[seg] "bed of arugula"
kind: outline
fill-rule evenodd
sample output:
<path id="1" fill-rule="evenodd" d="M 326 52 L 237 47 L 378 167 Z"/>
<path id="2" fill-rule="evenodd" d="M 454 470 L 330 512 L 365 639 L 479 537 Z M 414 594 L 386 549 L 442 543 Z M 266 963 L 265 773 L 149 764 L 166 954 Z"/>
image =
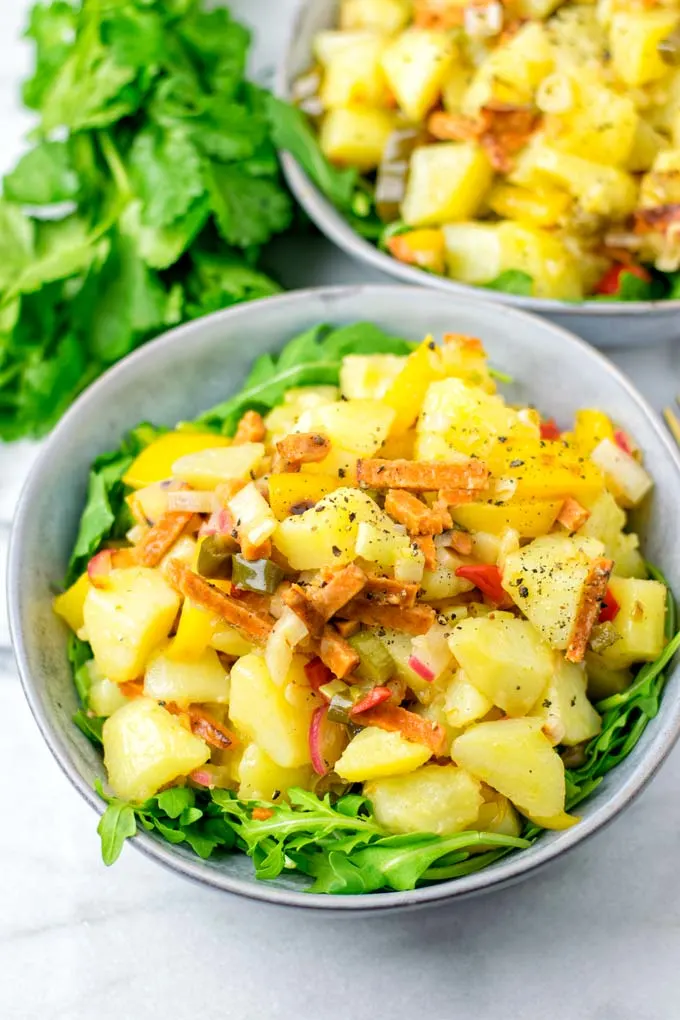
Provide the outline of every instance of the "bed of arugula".
<path id="1" fill-rule="evenodd" d="M 456 878 L 482 869 L 512 851 L 527 848 L 543 831 L 528 822 L 520 839 L 491 833 L 464 832 L 448 837 L 425 834 L 392 835 L 379 828 L 367 799 L 351 792 L 338 798 L 317 796 L 300 788 L 289 791 L 290 804 L 239 801 L 233 792 L 179 787 L 166 790 L 140 805 L 109 797 L 99 782 L 96 789 L 107 805 L 98 825 L 104 863 L 113 864 L 126 841 L 141 829 L 156 833 L 172 844 L 184 844 L 204 859 L 240 850 L 251 856 L 258 879 L 273 879 L 283 873 L 300 877 L 308 891 L 341 894 L 412 889 L 418 884 Z M 290 386 L 337 384 L 342 359 L 346 354 L 408 353 L 414 345 L 400 338 L 390 336 L 371 323 L 356 323 L 336 328 L 321 324 L 290 340 L 277 355 L 266 354 L 257 359 L 240 392 L 183 426 L 232 435 L 243 412 L 250 408 L 265 412 L 280 403 Z M 667 646 L 657 662 L 642 666 L 629 690 L 606 699 L 597 706 L 603 717 L 602 732 L 587 745 L 582 766 L 567 770 L 567 809 L 571 809 L 594 791 L 607 773 L 632 751 L 650 721 L 656 716 L 667 675 L 665 670 L 680 647 L 675 603 L 669 589 L 666 624 Z M 123 536 L 132 523 L 127 510 L 122 477 L 135 456 L 164 429 L 144 423 L 129 433 L 117 450 L 99 457 L 91 467 L 86 504 L 71 558 L 67 581 L 74 581 L 103 542 Z M 92 716 L 88 709 L 89 674 L 85 664 L 92 656 L 90 646 L 71 634 L 68 649 L 80 704 L 73 720 L 94 744 L 101 744 L 103 719 Z M 251 817 L 254 807 L 268 807 L 273 814 L 263 821 Z M 652 566 L 649 574 L 666 583 L 662 575 Z"/>

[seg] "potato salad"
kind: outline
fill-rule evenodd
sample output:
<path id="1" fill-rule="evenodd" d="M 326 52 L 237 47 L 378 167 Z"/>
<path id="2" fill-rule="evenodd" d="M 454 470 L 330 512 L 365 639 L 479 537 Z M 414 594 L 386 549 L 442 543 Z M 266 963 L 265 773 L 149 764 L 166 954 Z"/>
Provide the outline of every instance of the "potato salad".
<path id="1" fill-rule="evenodd" d="M 252 389 L 195 425 L 164 431 L 140 427 L 136 455 L 102 459 L 109 510 L 119 500 L 118 520 L 54 607 L 73 632 L 81 727 L 100 741 L 114 805 L 122 803 L 173 842 L 187 841 L 204 856 L 226 844 L 201 842 L 197 825 L 214 834 L 227 816 L 246 826 L 265 826 L 279 812 L 326 810 L 343 825 L 371 826 L 372 840 L 400 833 L 452 841 L 474 865 L 475 851 L 526 845 L 527 827 L 561 829 L 578 823 L 570 802 L 582 767 L 584 797 L 601 771 L 602 699 L 625 699 L 640 665 L 660 659 L 667 641 L 670 598 L 664 581 L 650 575 L 625 515 L 647 497 L 652 486 L 633 437 L 598 408 L 585 409 L 561 424 L 502 398 L 479 338 L 450 333 L 439 343 L 385 342 L 402 353 L 340 354 L 335 383 L 284 388 L 267 411 L 280 366 L 289 379 L 297 356 L 312 375 L 330 363 L 310 354 L 320 338 L 297 337 L 278 359 L 257 363 Z M 237 831 L 237 846 L 255 854 L 249 828 Z M 232 434 L 206 430 L 220 413 Z M 94 514 L 85 514 L 78 542 L 81 551 Z M 335 837 L 326 817 L 321 839 Z"/>
<path id="2" fill-rule="evenodd" d="M 314 42 L 314 66 L 295 83 L 293 98 L 316 126 L 322 151 L 334 166 L 359 170 L 383 227 L 380 244 L 400 261 L 461 281 L 541 298 L 576 300 L 589 296 L 625 300 L 680 296 L 680 185 L 680 2 L 674 0 L 501 0 L 341 0 L 338 27 L 318 32 Z"/>

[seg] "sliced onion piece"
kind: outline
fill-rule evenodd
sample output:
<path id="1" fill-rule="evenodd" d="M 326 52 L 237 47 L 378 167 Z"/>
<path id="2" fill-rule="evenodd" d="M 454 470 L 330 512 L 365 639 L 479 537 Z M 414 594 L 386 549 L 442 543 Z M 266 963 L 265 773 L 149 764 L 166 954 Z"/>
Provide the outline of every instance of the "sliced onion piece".
<path id="1" fill-rule="evenodd" d="M 611 440 L 607 438 L 601 441 L 591 454 L 591 458 L 603 471 L 608 486 L 621 506 L 630 508 L 637 506 L 653 487 L 653 481 L 645 469 L 632 457 Z"/>
<path id="2" fill-rule="evenodd" d="M 307 637 L 309 633 L 304 623 L 294 612 L 287 607 L 275 624 L 268 638 L 265 650 L 265 661 L 272 679 L 279 686 L 283 685 L 291 665 L 294 650 L 297 645 Z"/>
<path id="3" fill-rule="evenodd" d="M 198 513 L 212 514 L 216 510 L 214 493 L 209 491 L 188 490 L 169 491 L 167 498 L 168 511 L 187 511 Z"/>
<path id="4" fill-rule="evenodd" d="M 340 757 L 348 741 L 348 735 L 345 727 L 328 719 L 328 706 L 324 705 L 316 708 L 312 716 L 309 732 L 309 748 L 313 769 L 320 776 L 326 775 L 333 767 Z"/>

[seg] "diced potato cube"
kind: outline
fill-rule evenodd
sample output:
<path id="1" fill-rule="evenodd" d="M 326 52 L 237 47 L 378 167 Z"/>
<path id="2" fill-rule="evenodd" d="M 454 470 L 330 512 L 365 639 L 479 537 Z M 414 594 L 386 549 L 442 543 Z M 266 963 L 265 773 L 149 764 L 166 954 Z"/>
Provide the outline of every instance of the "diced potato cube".
<path id="1" fill-rule="evenodd" d="M 527 499 L 563 500 L 570 496 L 584 503 L 597 497 L 604 490 L 604 481 L 601 471 L 590 461 L 584 458 L 581 449 L 561 441 L 519 438 L 496 444 L 491 450 L 487 458 L 489 467 L 494 479 L 513 485 L 514 498 L 517 502 Z"/>
<path id="2" fill-rule="evenodd" d="M 562 500 L 537 500 L 517 503 L 510 502 L 499 505 L 494 501 L 465 504 L 458 507 L 452 507 L 450 512 L 454 521 L 469 531 L 501 535 L 509 528 L 515 530 L 521 538 L 533 538 L 549 533 L 562 506 Z"/>
<path id="3" fill-rule="evenodd" d="M 600 410 L 584 408 L 577 411 L 575 417 L 575 423 L 573 435 L 573 442 L 589 455 L 604 438 L 614 439 L 614 427 L 608 416 Z"/>
<path id="4" fill-rule="evenodd" d="M 302 474 L 329 476 L 338 480 L 337 488 L 339 484 L 350 485 L 357 485 L 356 475 L 358 455 L 337 446 L 331 446 L 330 452 L 322 461 L 303 464 L 301 470 Z"/>
<path id="5" fill-rule="evenodd" d="M 84 604 L 91 586 L 86 570 L 69 588 L 60 595 L 56 596 L 53 602 L 54 612 L 62 618 L 75 633 L 83 627 L 84 619 Z"/>
<path id="6" fill-rule="evenodd" d="M 401 34 L 387 47 L 382 56 L 382 65 L 390 88 L 407 119 L 414 122 L 421 121 L 437 100 L 455 54 L 455 47 L 449 35 L 442 32 L 419 30 L 411 30 Z"/>
<path id="7" fill-rule="evenodd" d="M 480 619 L 467 618 L 459 622 L 449 638 L 450 648 L 469 681 L 496 705 L 511 716 L 523 716 L 530 710 L 547 684 L 553 672 L 553 655 L 529 622 L 513 618 L 501 618 L 497 613 L 493 616 Z"/>
<path id="8" fill-rule="evenodd" d="M 304 685 L 304 673 L 300 657 L 294 657 L 286 686 L 278 686 L 271 678 L 264 659 L 260 655 L 250 654 L 240 658 L 232 667 L 229 718 L 239 731 L 255 742 L 278 765 L 284 768 L 297 768 L 310 763 L 308 736 L 311 717 L 318 700 L 309 687 Z"/>
<path id="9" fill-rule="evenodd" d="M 458 378 L 450 378 L 434 382 L 427 389 L 417 426 L 416 458 L 423 460 L 447 460 L 460 454 L 484 457 L 494 446 L 498 436 L 524 436 L 538 442 L 538 430 L 534 425 L 525 423 L 517 411 L 505 404 L 502 397 L 468 385 Z"/>
<path id="10" fill-rule="evenodd" d="M 210 755 L 210 749 L 204 741 L 183 727 L 180 721 L 150 699 L 136 698 L 117 710 L 103 725 L 104 761 L 110 784 L 115 794 L 125 800 L 143 802 L 152 796 L 162 787 L 180 776 L 185 776 L 206 762 Z"/>
<path id="11" fill-rule="evenodd" d="M 216 652 L 211 648 L 206 648 L 201 656 L 192 660 L 181 661 L 168 654 L 168 649 L 157 652 L 148 662 L 144 678 L 144 694 L 158 701 L 174 702 L 181 707 L 194 703 L 212 702 L 217 703 L 227 703 L 229 699 L 229 677 L 221 663 Z"/>
<path id="12" fill-rule="evenodd" d="M 247 654 L 253 650 L 253 645 L 244 638 L 240 631 L 233 627 L 228 626 L 222 622 L 214 631 L 211 637 L 210 646 L 216 650 L 225 654 L 238 657 Z"/>
<path id="13" fill-rule="evenodd" d="M 141 677 L 150 654 L 167 638 L 180 605 L 180 598 L 159 571 L 142 567 L 113 570 L 108 577 L 107 588 L 90 587 L 84 605 L 84 623 L 97 665 L 104 675 L 114 682 L 123 682 Z"/>
<path id="14" fill-rule="evenodd" d="M 189 599 L 185 599 L 182 608 L 176 633 L 169 646 L 168 653 L 173 659 L 195 661 L 201 658 L 209 645 L 215 629 L 216 624 L 222 621 L 203 607 L 194 603 Z"/>
<path id="15" fill-rule="evenodd" d="M 595 539 L 585 538 L 579 539 L 556 535 L 548 535 L 534 540 L 522 548 L 506 556 L 503 571 L 503 586 L 515 603 L 548 643 L 554 648 L 561 649 L 567 648 L 593 558 L 603 555 L 603 546 Z"/>
<path id="16" fill-rule="evenodd" d="M 612 577 L 609 585 L 611 593 L 619 606 L 619 611 L 611 623 L 621 638 L 600 653 L 602 661 L 612 669 L 621 669 L 643 661 L 654 661 L 661 653 L 665 644 L 664 627 L 667 592 L 664 584 L 654 580 L 643 580 L 631 578 Z"/>
<path id="17" fill-rule="evenodd" d="M 343 397 L 349 400 L 363 399 L 380 400 L 388 390 L 392 382 L 401 371 L 406 361 L 405 356 L 389 355 L 348 355 L 344 357 L 340 371 L 340 388 Z"/>
<path id="18" fill-rule="evenodd" d="M 285 799 L 286 792 L 292 787 L 309 788 L 313 775 L 312 766 L 306 765 L 295 768 L 283 768 L 275 762 L 256 743 L 250 743 L 245 749 L 239 763 L 237 772 L 239 782 L 238 797 L 243 800 L 263 800 L 278 803 Z"/>
<path id="19" fill-rule="evenodd" d="M 537 22 L 528 22 L 506 42 L 499 45 L 480 65 L 462 101 L 462 112 L 473 117 L 482 107 L 493 101 L 515 105 L 523 105 L 531 103 L 537 86 L 553 68 L 554 55 L 544 26 Z"/>
<path id="20" fill-rule="evenodd" d="M 164 434 L 152 442 L 138 455 L 123 477 L 124 484 L 136 489 L 170 478 L 172 474 L 172 466 L 179 458 L 211 448 L 229 446 L 231 442 L 229 438 L 209 433 L 174 431 Z"/>
<path id="21" fill-rule="evenodd" d="M 128 699 L 123 693 L 119 685 L 105 677 L 97 667 L 95 661 L 91 660 L 86 666 L 90 677 L 90 688 L 87 699 L 89 709 L 96 715 L 102 717 L 109 717 L 119 708 L 128 703 Z"/>
<path id="22" fill-rule="evenodd" d="M 637 124 L 632 146 L 626 164 L 626 169 L 633 173 L 642 173 L 650 170 L 659 154 L 667 146 L 666 138 L 659 132 L 645 119 L 638 117 Z M 680 116 L 676 122 L 680 129 Z M 677 141 L 674 137 L 673 142 L 677 145 Z"/>
<path id="23" fill-rule="evenodd" d="M 661 151 L 656 158 L 650 172 L 643 177 L 640 187 L 640 205 L 642 209 L 680 202 L 680 147 Z"/>
<path id="24" fill-rule="evenodd" d="M 449 222 L 468 219 L 476 214 L 491 184 L 493 173 L 488 157 L 482 147 L 472 142 L 442 142 L 416 148 L 411 157 L 408 184 L 401 210 L 404 221 L 411 226 L 435 226 Z"/>
<path id="25" fill-rule="evenodd" d="M 530 714 L 544 720 L 543 731 L 553 744 L 572 746 L 589 740 L 600 732 L 602 720 L 588 699 L 586 692 L 587 678 L 585 668 L 581 665 L 567 662 L 560 654 L 556 654 L 554 671 L 534 708 Z"/>
<path id="26" fill-rule="evenodd" d="M 245 443 L 236 446 L 226 447 L 214 446 L 179 458 L 172 465 L 172 475 L 199 490 L 212 490 L 225 480 L 246 478 L 264 457 L 265 449 L 263 443 Z"/>
<path id="27" fill-rule="evenodd" d="M 613 166 L 607 166 L 573 154 L 564 152 L 548 144 L 541 135 L 537 135 L 517 157 L 515 168 L 508 177 L 511 182 L 530 188 L 541 187 L 551 183 L 562 187 L 577 199 L 584 212 L 601 215 L 616 220 L 622 220 L 633 211 L 637 203 L 637 186 L 633 177 L 625 171 Z"/>
<path id="28" fill-rule="evenodd" d="M 340 401 L 306 411 L 300 418 L 295 428 L 296 432 L 310 432 L 319 431 L 330 439 L 331 443 L 345 450 L 363 457 L 370 457 L 374 455 L 386 439 L 395 416 L 395 411 L 378 399 L 359 398 Z"/>
<path id="29" fill-rule="evenodd" d="M 523 718 L 477 723 L 453 741 L 452 756 L 456 763 L 509 799 L 522 813 L 533 816 L 550 817 L 563 812 L 565 799 L 565 783 L 564 766 L 559 756 L 541 730 L 541 721 L 537 719 Z"/>
<path id="30" fill-rule="evenodd" d="M 388 518 L 368 495 L 356 489 L 344 487 L 339 489 L 320 500 L 314 508 L 280 522 L 273 536 L 274 545 L 295 570 L 317 569 L 326 566 L 343 565 L 354 559 L 359 522 L 379 523 Z"/>
<path id="31" fill-rule="evenodd" d="M 452 765 L 426 765 L 406 775 L 399 775 L 370 781 L 364 788 L 364 794 L 371 801 L 377 822 L 388 830 L 395 833 L 430 832 L 440 835 L 449 835 L 463 830 L 476 821 L 482 802 L 480 783 L 464 770 Z"/>
<path id="32" fill-rule="evenodd" d="M 410 5 L 407 0 L 343 0 L 340 12 L 340 25 L 342 29 L 367 29 L 387 34 L 393 34 L 404 28 L 409 19 L 410 11 Z"/>
<path id="33" fill-rule="evenodd" d="M 590 517 L 578 531 L 578 535 L 595 538 L 602 542 L 605 548 L 605 555 L 614 561 L 614 574 L 620 576 L 645 578 L 647 574 L 644 560 L 639 550 L 639 540 L 636 534 L 623 532 L 626 521 L 626 514 L 618 505 L 610 492 L 605 490 L 594 502 L 589 503 Z"/>
<path id="34" fill-rule="evenodd" d="M 269 504 L 264 498 L 255 484 L 252 481 L 234 495 L 227 505 L 241 535 L 254 547 L 262 545 L 273 533 L 277 525 L 276 519 Z"/>
<path id="35" fill-rule="evenodd" d="M 579 100 L 573 108 L 565 113 L 551 116 L 548 123 L 547 133 L 556 148 L 594 162 L 609 165 L 624 166 L 630 156 L 640 120 L 632 99 L 587 78 L 586 82 L 581 84 Z"/>
<path id="36" fill-rule="evenodd" d="M 465 95 L 470 85 L 474 75 L 474 69 L 463 62 L 453 62 L 441 87 L 441 96 L 444 109 L 450 113 L 460 113 Z"/>
<path id="37" fill-rule="evenodd" d="M 523 827 L 519 817 L 513 806 L 507 798 L 483 784 L 482 793 L 484 799 L 476 823 L 469 827 L 480 831 L 498 833 L 516 837 L 520 836 Z"/>
<path id="38" fill-rule="evenodd" d="M 508 220 L 497 226 L 500 241 L 502 270 L 517 270 L 527 273 L 533 281 L 532 296 L 574 301 L 582 296 L 583 290 L 578 264 L 565 245 L 558 237 L 548 231 L 530 225 Z"/>
<path id="39" fill-rule="evenodd" d="M 502 271 L 502 255 L 501 240 L 498 230 L 498 224 L 474 223 L 446 223 L 443 228 L 445 240 L 446 259 L 448 274 L 453 278 L 462 282 L 475 285 L 488 283 L 498 277 Z"/>
<path id="40" fill-rule="evenodd" d="M 658 50 L 659 43 L 671 34 L 678 24 L 680 17 L 677 8 L 632 11 L 618 10 L 612 16 L 610 28 L 610 45 L 613 68 L 620 79 L 629 87 L 637 87 L 663 77 L 668 71 L 668 65 L 662 60 Z"/>
<path id="41" fill-rule="evenodd" d="M 463 560 L 449 551 L 439 550 L 437 566 L 434 570 L 425 570 L 422 577 L 420 597 L 425 601 L 431 601 L 436 602 L 454 597 L 471 590 L 475 586 L 469 581 L 456 575 L 457 568 L 463 565 Z"/>
<path id="42" fill-rule="evenodd" d="M 374 169 L 380 162 L 385 146 L 394 126 L 394 116 L 388 111 L 372 107 L 335 107 L 324 117 L 319 138 L 320 146 L 324 154 L 332 163 L 343 166 L 353 166 L 364 172 Z"/>
<path id="43" fill-rule="evenodd" d="M 286 392 L 283 403 L 273 408 L 265 418 L 265 423 L 268 434 L 267 439 L 271 442 L 277 441 L 291 433 L 301 414 L 309 408 L 336 401 L 339 396 L 338 388 L 333 386 L 292 388 Z"/>
<path id="44" fill-rule="evenodd" d="M 548 17 L 559 7 L 563 0 L 518 0 L 516 7 L 517 15 L 521 18 L 537 20 L 542 20 Z"/>
<path id="45" fill-rule="evenodd" d="M 462 729 L 486 715 L 493 708 L 493 702 L 484 693 L 469 680 L 461 668 L 455 675 L 447 687 L 443 709 L 448 725 L 455 729 Z"/>
<path id="46" fill-rule="evenodd" d="M 352 739 L 335 765 L 334 771 L 342 778 L 350 782 L 358 782 L 411 772 L 426 762 L 431 756 L 431 749 L 422 745 L 408 741 L 397 732 L 392 732 L 369 726 L 362 730 Z"/>
<path id="47" fill-rule="evenodd" d="M 348 32 L 345 44 L 339 39 L 325 62 L 323 79 L 320 91 L 320 99 L 325 109 L 333 109 L 357 106 L 379 107 L 384 104 L 387 97 L 385 77 L 381 64 L 385 41 L 380 35 L 370 32 Z"/>

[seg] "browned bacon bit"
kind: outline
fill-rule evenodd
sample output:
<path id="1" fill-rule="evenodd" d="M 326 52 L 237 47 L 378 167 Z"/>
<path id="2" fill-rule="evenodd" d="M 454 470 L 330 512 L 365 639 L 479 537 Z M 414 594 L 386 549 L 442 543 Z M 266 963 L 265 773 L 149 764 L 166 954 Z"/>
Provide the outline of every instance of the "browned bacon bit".
<path id="1" fill-rule="evenodd" d="M 322 661 L 336 677 L 342 679 L 352 672 L 359 664 L 360 660 L 358 655 L 349 643 L 336 631 L 332 625 L 327 624 L 324 629 L 320 643 L 318 653 Z"/>
<path id="2" fill-rule="evenodd" d="M 340 614 L 343 618 L 357 620 L 367 626 L 380 626 L 398 630 L 415 635 L 425 634 L 435 622 L 435 612 L 430 606 L 422 605 L 417 605 L 411 608 L 386 604 L 381 604 L 363 597 L 357 597 L 341 610 Z"/>
<path id="3" fill-rule="evenodd" d="M 437 560 L 436 547 L 432 535 L 420 535 L 418 536 L 411 536 L 413 544 L 421 550 L 425 558 L 424 564 L 426 570 L 435 570 L 437 565 Z"/>
<path id="4" fill-rule="evenodd" d="M 472 553 L 473 547 L 473 540 L 471 535 L 466 532 L 454 529 L 450 532 L 449 541 L 449 547 L 459 554 L 464 556 L 468 556 Z"/>
<path id="5" fill-rule="evenodd" d="M 192 511 L 166 511 L 144 536 L 135 549 L 136 561 L 144 566 L 151 567 L 157 566 L 191 521 L 194 515 Z"/>
<path id="6" fill-rule="evenodd" d="M 190 705 L 186 711 L 192 732 L 212 747 L 222 750 L 226 750 L 238 743 L 237 737 L 221 723 L 200 706 Z"/>
<path id="7" fill-rule="evenodd" d="M 341 636 L 346 639 L 352 636 L 359 631 L 361 625 L 358 621 L 344 620 L 336 620 L 334 622 L 334 626 Z"/>
<path id="8" fill-rule="evenodd" d="M 239 445 L 254 442 L 262 442 L 266 434 L 266 428 L 262 416 L 257 412 L 253 410 L 248 410 L 241 418 L 233 439 L 233 445 Z"/>
<path id="9" fill-rule="evenodd" d="M 583 661 L 593 627 L 601 610 L 601 603 L 606 596 L 609 579 L 614 565 L 612 560 L 600 558 L 594 560 L 583 590 L 565 654 L 568 661 L 576 663 Z"/>
<path id="10" fill-rule="evenodd" d="M 297 466 L 296 471 L 302 463 L 314 463 L 324 460 L 330 452 L 331 448 L 330 439 L 319 433 L 291 433 L 276 443 L 277 452 L 288 464 Z"/>
<path id="11" fill-rule="evenodd" d="M 142 678 L 137 679 L 119 683 L 118 686 L 119 690 L 125 697 L 134 698 L 142 696 L 144 692 L 143 687 L 144 683 Z"/>
<path id="12" fill-rule="evenodd" d="M 663 205 L 635 210 L 634 219 L 634 229 L 637 234 L 652 233 L 665 233 L 671 225 L 680 221 L 680 203 L 669 203 Z"/>
<path id="13" fill-rule="evenodd" d="M 493 168 L 499 172 L 508 173 L 512 168 L 512 156 L 525 146 L 539 124 L 539 113 L 531 107 L 497 103 L 483 107 L 480 112 L 487 125 L 479 140 L 481 144 L 486 150 Z"/>
<path id="14" fill-rule="evenodd" d="M 324 576 L 325 584 L 320 587 L 308 589 L 308 596 L 321 616 L 327 621 L 363 589 L 367 581 L 367 577 L 363 570 L 356 564 L 350 564 L 340 569 L 327 572 Z"/>
<path id="15" fill-rule="evenodd" d="M 484 355 L 485 353 L 482 341 L 477 337 L 467 334 L 447 333 L 443 335 L 443 343 L 452 345 L 465 350 L 467 353 Z"/>
<path id="16" fill-rule="evenodd" d="M 584 525 L 591 515 L 590 511 L 579 503 L 575 498 L 568 497 L 564 502 L 557 516 L 556 520 L 571 532 L 576 531 Z"/>
<path id="17" fill-rule="evenodd" d="M 410 461 L 401 459 L 385 460 L 377 459 L 360 459 L 357 463 L 357 480 L 362 487 L 384 489 L 403 489 L 414 492 L 433 491 L 444 489 L 481 490 L 486 486 L 489 475 L 488 467 L 482 461 L 472 458 L 459 462 Z"/>
<path id="18" fill-rule="evenodd" d="M 406 740 L 424 745 L 430 748 L 434 755 L 441 755 L 444 750 L 446 735 L 444 728 L 439 724 L 425 718 L 403 708 L 387 703 L 382 703 L 356 716 L 354 721 L 364 726 L 375 726 L 387 731 L 400 733 Z"/>
<path id="19" fill-rule="evenodd" d="M 288 590 L 283 594 L 283 602 L 297 615 L 307 628 L 309 633 L 316 636 L 320 635 L 326 622 L 304 590 L 298 584 L 292 584 Z"/>
<path id="20" fill-rule="evenodd" d="M 385 501 L 385 511 L 396 521 L 404 525 L 411 534 L 440 534 L 444 529 L 452 527 L 452 521 L 447 507 L 441 504 L 430 508 L 413 494 L 402 489 L 388 490 Z"/>
<path id="21" fill-rule="evenodd" d="M 419 589 L 419 585 L 414 583 L 405 583 L 392 578 L 373 576 L 369 576 L 365 588 L 366 599 L 379 603 L 413 608 Z"/>
<path id="22" fill-rule="evenodd" d="M 166 576 L 175 589 L 187 598 L 222 617 L 226 622 L 236 627 L 255 642 L 264 642 L 273 628 L 274 620 L 269 616 L 262 615 L 252 610 L 240 600 L 224 593 L 197 574 L 177 559 L 171 559 L 168 565 Z"/>
<path id="23" fill-rule="evenodd" d="M 253 561 L 263 559 L 270 559 L 272 554 L 272 544 L 270 539 L 267 539 L 262 543 L 256 545 L 250 542 L 246 536 L 239 532 L 239 539 L 241 547 L 241 552 L 244 558 L 249 561 Z"/>
<path id="24" fill-rule="evenodd" d="M 461 27 L 464 22 L 464 5 L 452 5 L 448 0 L 415 0 L 413 16 L 413 26 L 419 29 L 430 29 L 438 31 L 446 31 Z"/>
<path id="25" fill-rule="evenodd" d="M 473 502 L 476 497 L 476 492 L 465 489 L 459 489 L 444 489 L 439 492 L 439 501 L 448 507 L 455 507 Z"/>
<path id="26" fill-rule="evenodd" d="M 480 118 L 473 118 L 458 114 L 448 113 L 440 110 L 431 114 L 427 122 L 428 131 L 434 137 L 440 140 L 471 141 L 478 141 L 486 127 L 484 120 Z"/>
<path id="27" fill-rule="evenodd" d="M 271 600 L 271 596 L 263 593 L 254 592 L 236 587 L 231 587 L 231 593 L 232 597 L 238 600 L 239 605 L 244 607 L 261 616 L 266 616 L 269 612 Z"/>
<path id="28" fill-rule="evenodd" d="M 274 815 L 274 811 L 272 809 L 261 807 L 256 807 L 252 810 L 251 815 L 252 819 L 258 821 L 266 821 Z"/>

